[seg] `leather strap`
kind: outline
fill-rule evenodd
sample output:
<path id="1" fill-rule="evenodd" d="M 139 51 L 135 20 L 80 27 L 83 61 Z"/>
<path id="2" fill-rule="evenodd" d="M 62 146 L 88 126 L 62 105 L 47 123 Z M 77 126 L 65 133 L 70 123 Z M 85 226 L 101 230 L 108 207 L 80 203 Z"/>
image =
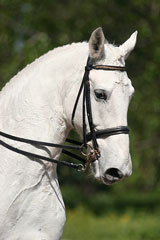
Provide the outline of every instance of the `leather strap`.
<path id="1" fill-rule="evenodd" d="M 126 67 L 124 66 L 125 67 L 121 66 L 117 66 L 105 65 L 96 65 L 91 67 L 93 68 L 91 69 L 100 70 L 115 71 L 115 70 L 120 71 L 126 71 Z"/>
<path id="2" fill-rule="evenodd" d="M 118 126 L 120 127 L 108 128 L 103 130 L 99 130 L 95 131 L 96 137 L 97 138 L 101 138 L 105 137 L 105 138 L 109 136 L 121 134 L 129 134 L 129 128 L 126 126 Z M 92 139 L 92 135 L 90 131 L 87 135 L 87 141 L 90 141 Z"/>

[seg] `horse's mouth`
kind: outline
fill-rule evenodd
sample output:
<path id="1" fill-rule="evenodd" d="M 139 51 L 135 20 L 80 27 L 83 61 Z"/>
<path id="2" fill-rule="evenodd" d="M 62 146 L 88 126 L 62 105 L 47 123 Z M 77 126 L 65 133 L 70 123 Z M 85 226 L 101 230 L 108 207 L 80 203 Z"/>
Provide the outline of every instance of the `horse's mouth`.
<path id="1" fill-rule="evenodd" d="M 100 176 L 94 176 L 96 180 L 97 180 L 102 183 L 106 185 L 111 185 L 120 181 L 121 179 L 116 178 L 118 179 L 107 179 L 106 177 Z"/>
<path id="2" fill-rule="evenodd" d="M 117 178 L 111 179 L 107 179 L 109 178 L 102 177 L 101 180 L 105 185 L 111 185 L 120 181 L 122 180 Z"/>

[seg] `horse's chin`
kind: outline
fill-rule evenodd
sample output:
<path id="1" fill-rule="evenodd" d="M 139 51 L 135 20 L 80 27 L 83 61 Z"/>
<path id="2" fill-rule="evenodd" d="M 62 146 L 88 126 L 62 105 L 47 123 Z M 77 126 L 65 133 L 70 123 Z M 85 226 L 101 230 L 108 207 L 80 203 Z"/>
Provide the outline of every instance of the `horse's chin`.
<path id="1" fill-rule="evenodd" d="M 94 176 L 95 179 L 102 183 L 106 185 L 112 185 L 120 181 L 122 180 L 113 180 L 115 181 L 107 179 L 101 176 L 97 177 L 99 176 Z"/>
<path id="2" fill-rule="evenodd" d="M 111 180 L 113 181 L 103 178 L 102 181 L 105 185 L 112 185 L 121 181 L 120 179 L 118 180 Z"/>
<path id="3" fill-rule="evenodd" d="M 111 185 L 115 183 L 115 182 L 109 180 L 104 178 L 104 177 L 99 175 L 99 174 L 94 172 L 92 168 L 91 169 L 91 174 L 93 177 L 95 179 L 103 184 L 107 185 Z"/>

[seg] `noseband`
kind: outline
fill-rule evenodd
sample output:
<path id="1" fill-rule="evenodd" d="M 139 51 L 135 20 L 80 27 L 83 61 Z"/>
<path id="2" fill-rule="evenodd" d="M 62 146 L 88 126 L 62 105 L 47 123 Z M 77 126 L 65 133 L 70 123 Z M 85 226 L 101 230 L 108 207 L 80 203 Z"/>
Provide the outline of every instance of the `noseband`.
<path id="1" fill-rule="evenodd" d="M 82 111 L 82 115 L 83 137 L 83 141 L 81 142 L 76 141 L 68 139 L 65 140 L 70 143 L 75 144 L 75 146 L 71 145 L 66 145 L 50 143 L 27 139 L 14 136 L 0 131 L 0 136 L 16 141 L 22 142 L 33 145 L 37 147 L 43 146 L 52 147 L 63 148 L 62 152 L 68 155 L 81 161 L 84 164 L 77 164 L 58 160 L 50 158 L 29 152 L 24 151 L 16 148 L 12 146 L 1 140 L 0 141 L 0 145 L 10 150 L 22 155 L 32 158 L 41 159 L 45 161 L 56 163 L 71 167 L 80 170 L 86 170 L 90 163 L 94 161 L 99 159 L 100 153 L 98 144 L 97 139 L 100 138 L 105 138 L 113 135 L 122 134 L 128 134 L 129 130 L 128 126 L 121 126 L 110 128 L 100 130 L 96 130 L 94 126 L 92 114 L 92 110 L 90 94 L 90 87 L 89 74 L 91 70 L 119 71 L 126 71 L 126 68 L 121 66 L 101 65 L 92 65 L 89 57 L 88 58 L 84 74 L 80 88 L 75 102 L 72 114 L 72 118 L 71 121 L 74 128 L 74 119 L 78 103 L 83 90 Z M 80 150 L 82 155 L 86 156 L 86 160 L 78 155 L 70 152 L 65 149 Z M 86 116 L 87 116 L 89 128 L 89 132 L 87 132 Z M 93 144 L 88 144 L 89 141 Z"/>

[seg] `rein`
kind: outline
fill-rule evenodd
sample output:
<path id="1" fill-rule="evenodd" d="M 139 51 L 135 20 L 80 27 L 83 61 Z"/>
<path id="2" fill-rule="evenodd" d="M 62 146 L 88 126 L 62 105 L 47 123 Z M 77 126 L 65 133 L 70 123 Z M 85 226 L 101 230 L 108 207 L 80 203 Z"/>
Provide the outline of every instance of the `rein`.
<path id="1" fill-rule="evenodd" d="M 25 151 L 14 147 L 1 140 L 0 141 L 0 145 L 12 151 L 30 158 L 34 158 L 71 167 L 80 171 L 85 171 L 92 161 L 93 162 L 99 159 L 100 155 L 99 147 L 97 142 L 97 138 L 107 137 L 112 135 L 123 134 L 128 134 L 130 129 L 126 126 L 120 126 L 96 131 L 93 123 L 92 110 L 90 95 L 90 89 L 89 74 L 92 69 L 96 70 L 117 71 L 126 71 L 126 68 L 121 66 L 99 65 L 94 65 L 90 64 L 90 58 L 88 57 L 87 63 L 85 69 L 84 75 L 82 81 L 74 106 L 72 114 L 72 118 L 71 121 L 74 128 L 74 119 L 77 107 L 82 91 L 83 89 L 82 112 L 82 117 L 83 137 L 83 141 L 81 142 L 69 139 L 66 139 L 66 141 L 74 145 L 57 144 L 45 142 L 22 138 L 5 133 L 0 130 L 0 136 L 11 140 L 33 145 L 37 147 L 43 146 L 50 147 L 62 148 L 62 153 L 69 155 L 69 156 L 78 160 L 84 164 L 77 164 L 69 162 L 63 161 L 58 160 L 40 155 Z M 69 150 L 79 150 L 82 155 L 86 157 L 86 160 L 80 156 L 68 151 Z M 86 114 L 88 120 L 89 128 L 90 132 L 87 133 L 86 126 Z M 92 141 L 92 146 L 87 142 Z"/>

